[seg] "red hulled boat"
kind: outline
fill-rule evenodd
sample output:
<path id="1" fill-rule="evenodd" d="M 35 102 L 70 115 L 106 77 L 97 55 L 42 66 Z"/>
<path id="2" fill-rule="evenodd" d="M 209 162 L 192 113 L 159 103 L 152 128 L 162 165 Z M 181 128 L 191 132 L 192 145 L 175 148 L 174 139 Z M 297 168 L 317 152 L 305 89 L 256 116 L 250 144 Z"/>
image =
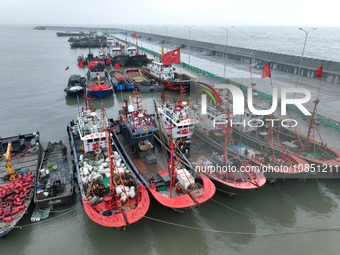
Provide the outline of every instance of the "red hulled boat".
<path id="1" fill-rule="evenodd" d="M 91 104 L 89 108 L 86 102 L 86 107 L 78 117 L 77 122 L 72 121 L 68 126 L 70 141 L 71 145 L 77 172 L 78 182 L 80 188 L 84 210 L 91 220 L 103 226 L 117 228 L 121 228 L 136 222 L 142 218 L 148 210 L 150 203 L 149 195 L 146 190 L 128 166 L 119 149 L 112 138 L 110 131 L 114 132 L 114 128 L 109 123 L 105 115 L 104 109 L 102 109 L 102 114 L 97 114 Z"/>
<path id="2" fill-rule="evenodd" d="M 124 110 L 120 112 L 119 121 L 120 132 L 116 137 L 117 140 L 128 159 L 131 166 L 134 171 L 138 175 L 150 192 L 158 202 L 178 212 L 184 212 L 185 209 L 197 206 L 211 198 L 215 192 L 215 187 L 211 180 L 202 174 L 194 175 L 183 166 L 174 151 L 174 145 L 171 139 L 170 148 L 170 160 L 168 160 L 168 152 L 165 143 L 156 138 L 155 133 L 157 129 L 154 124 L 154 120 L 147 112 L 142 110 L 140 105 L 141 101 L 138 93 L 133 94 L 137 97 L 134 102 L 137 106 L 135 110 L 133 104 L 128 105 L 127 100 Z"/>

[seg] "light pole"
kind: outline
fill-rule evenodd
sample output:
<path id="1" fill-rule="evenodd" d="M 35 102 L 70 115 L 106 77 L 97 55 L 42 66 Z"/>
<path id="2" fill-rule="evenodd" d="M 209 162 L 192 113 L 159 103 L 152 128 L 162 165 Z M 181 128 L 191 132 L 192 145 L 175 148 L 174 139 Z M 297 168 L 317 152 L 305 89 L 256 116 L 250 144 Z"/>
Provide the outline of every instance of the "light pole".
<path id="1" fill-rule="evenodd" d="M 191 28 L 192 28 L 196 25 L 191 25 L 193 26 L 186 26 L 189 30 L 189 46 L 188 44 L 189 48 L 189 62 L 188 60 L 189 63 L 188 64 L 190 65 L 190 56 L 191 50 L 190 43 L 191 35 L 190 37 L 191 33 Z"/>
<path id="2" fill-rule="evenodd" d="M 305 48 L 308 35 L 311 31 L 318 29 L 316 28 L 310 29 L 308 32 L 305 30 L 301 28 L 298 29 L 301 30 L 305 32 L 305 38 L 302 54 L 298 70 L 298 72 L 296 86 L 297 88 L 298 84 L 300 75 L 302 64 Z M 295 94 L 294 92 L 294 96 L 295 98 Z"/>
<path id="3" fill-rule="evenodd" d="M 166 29 L 166 34 L 164 35 L 168 36 L 168 27 L 171 25 L 163 25 Z"/>
<path id="4" fill-rule="evenodd" d="M 228 28 L 224 27 L 220 27 L 225 30 L 226 30 L 226 48 L 225 55 L 224 68 L 224 72 L 223 77 L 225 78 L 226 67 L 227 57 L 228 40 L 228 36 L 229 30 L 235 27 L 236 26 L 232 26 Z"/>
<path id="5" fill-rule="evenodd" d="M 151 30 L 150 29 L 151 33 L 151 38 L 150 42 L 151 40 L 151 46 L 153 52 L 153 48 L 152 37 L 152 33 L 153 35 L 152 30 L 152 25 L 149 25 Z"/>
<path id="6" fill-rule="evenodd" d="M 166 29 L 165 33 L 166 32 L 165 34 L 167 38 L 168 35 L 168 27 L 171 25 L 163 25 Z"/>

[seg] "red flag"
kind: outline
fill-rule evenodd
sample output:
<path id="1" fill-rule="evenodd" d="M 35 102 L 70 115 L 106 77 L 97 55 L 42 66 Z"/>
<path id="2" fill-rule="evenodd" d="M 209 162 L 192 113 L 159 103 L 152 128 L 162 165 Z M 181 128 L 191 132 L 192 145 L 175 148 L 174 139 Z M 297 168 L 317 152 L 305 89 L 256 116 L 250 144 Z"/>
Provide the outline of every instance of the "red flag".
<path id="1" fill-rule="evenodd" d="M 162 63 L 165 65 L 176 64 L 180 64 L 180 48 L 173 50 L 168 52 L 164 54 L 163 53 L 162 59 Z"/>
<path id="2" fill-rule="evenodd" d="M 251 65 L 249 63 L 249 72 L 251 72 Z"/>
<path id="3" fill-rule="evenodd" d="M 112 62 L 111 58 L 109 58 L 106 62 L 107 65 L 111 64 Z"/>
<path id="4" fill-rule="evenodd" d="M 83 61 L 81 57 L 78 61 L 78 65 L 77 66 L 81 68 L 84 68 Z"/>
<path id="5" fill-rule="evenodd" d="M 271 77 L 270 66 L 268 62 L 264 67 L 263 70 L 262 78 L 269 77 Z"/>
<path id="6" fill-rule="evenodd" d="M 115 66 L 116 69 L 119 69 L 120 68 L 120 64 L 118 63 L 116 63 Z"/>
<path id="7" fill-rule="evenodd" d="M 69 70 L 69 66 L 68 65 L 65 69 L 65 71 Z"/>
<path id="8" fill-rule="evenodd" d="M 321 80 L 322 73 L 323 69 L 323 65 L 319 67 L 316 69 L 316 77 Z"/>
<path id="9" fill-rule="evenodd" d="M 137 36 L 136 33 L 132 34 L 133 39 L 134 38 L 138 37 Z"/>

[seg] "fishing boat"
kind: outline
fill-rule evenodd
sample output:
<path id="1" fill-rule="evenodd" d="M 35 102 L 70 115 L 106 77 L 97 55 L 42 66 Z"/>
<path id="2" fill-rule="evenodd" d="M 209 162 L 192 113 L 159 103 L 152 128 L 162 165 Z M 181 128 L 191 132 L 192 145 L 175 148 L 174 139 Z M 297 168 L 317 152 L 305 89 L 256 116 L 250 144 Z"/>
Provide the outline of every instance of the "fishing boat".
<path id="1" fill-rule="evenodd" d="M 113 46 L 112 45 L 110 54 L 114 64 L 118 64 L 122 66 L 123 66 L 127 65 L 129 60 L 129 56 L 125 51 L 122 44 L 118 45 L 120 46 L 114 45 Z"/>
<path id="2" fill-rule="evenodd" d="M 146 65 L 147 63 L 147 58 L 146 54 L 141 54 L 141 53 L 138 48 L 138 47 L 131 46 L 126 48 L 126 51 L 129 56 L 128 64 L 134 66 L 139 66 Z"/>
<path id="3" fill-rule="evenodd" d="M 194 81 L 194 77 L 193 77 L 189 75 L 188 74 L 175 72 L 176 68 L 172 65 L 165 65 L 160 61 L 154 60 L 151 64 L 147 66 L 147 71 L 148 73 L 151 77 L 164 85 L 166 89 L 171 90 L 180 90 L 181 87 L 187 88 L 191 87 L 190 86 Z"/>
<path id="4" fill-rule="evenodd" d="M 68 154 L 66 146 L 60 141 L 53 143 L 49 142 L 46 149 L 44 153 L 43 159 L 40 166 L 37 174 L 34 197 L 34 202 L 39 209 L 41 209 L 52 206 L 56 206 L 62 204 L 69 204 L 72 200 L 74 188 L 73 173 L 73 168 L 72 163 Z"/>
<path id="5" fill-rule="evenodd" d="M 318 99 L 314 101 L 314 109 L 309 121 L 307 134 L 305 135 L 298 131 L 296 127 L 289 128 L 280 126 L 274 126 L 273 128 L 278 136 L 266 138 L 275 144 L 281 143 L 284 148 L 310 164 L 310 168 L 309 173 L 325 178 L 339 177 L 339 173 L 338 169 L 340 162 L 340 150 L 329 146 L 323 141 L 317 126 L 316 117 L 316 112 L 317 106 L 320 101 Z M 265 142 L 266 137 L 262 137 L 261 142 Z"/>
<path id="6" fill-rule="evenodd" d="M 266 182 L 266 178 L 259 168 L 250 164 L 248 159 L 242 159 L 231 135 L 233 131 L 232 127 L 228 124 L 226 124 L 222 131 L 224 135 L 224 146 L 221 147 L 222 140 L 213 143 L 203 134 L 195 130 L 197 135 L 193 136 L 192 141 L 192 145 L 195 145 L 198 149 L 191 149 L 190 161 L 199 169 L 207 175 L 214 183 L 218 191 L 228 196 L 234 196 L 244 191 L 251 190 L 256 190 L 263 186 Z M 201 145 L 198 141 L 202 141 Z M 228 114 L 228 120 L 230 117 Z"/>
<path id="7" fill-rule="evenodd" d="M 215 188 L 212 182 L 202 174 L 195 175 L 194 173 L 184 167 L 179 160 L 174 151 L 174 145 L 171 138 L 170 147 L 170 161 L 168 157 L 169 153 L 166 149 L 166 145 L 156 138 L 155 133 L 157 129 L 155 126 L 153 118 L 147 112 L 142 110 L 139 93 L 135 92 L 136 100 L 130 102 L 136 104 L 136 108 L 126 100 L 124 109 L 119 112 L 119 132 L 113 134 L 115 139 L 120 146 L 133 170 L 137 174 L 149 191 L 158 202 L 167 207 L 172 209 L 177 212 L 183 213 L 186 209 L 198 206 L 212 197 L 215 192 Z"/>
<path id="8" fill-rule="evenodd" d="M 148 73 L 141 69 L 135 68 L 129 68 L 125 70 L 125 72 L 126 76 L 134 82 L 138 90 L 143 93 L 150 92 L 159 92 L 163 90 L 163 85 L 160 84 L 148 74 Z"/>
<path id="9" fill-rule="evenodd" d="M 72 95 L 76 95 L 74 94 L 81 93 L 81 95 L 84 91 L 86 86 L 86 78 L 79 75 L 71 75 L 68 81 L 68 85 L 67 86 L 64 90 L 67 94 Z"/>
<path id="10" fill-rule="evenodd" d="M 125 76 L 124 72 L 120 70 L 111 70 L 109 74 L 110 74 L 111 78 L 111 82 L 115 90 L 115 91 L 119 91 L 132 90 L 135 88 L 135 85 L 131 79 Z"/>
<path id="11" fill-rule="evenodd" d="M 0 138 L 0 154 L 5 156 L 0 157 L 0 237 L 2 237 L 9 233 L 17 224 L 27 211 L 30 204 L 33 198 L 35 176 L 41 160 L 42 148 L 39 141 L 39 132 L 32 133 L 4 138 Z"/>
<path id="12" fill-rule="evenodd" d="M 188 155 L 189 153 L 191 136 L 193 135 L 194 129 L 194 125 L 198 123 L 199 121 L 195 119 L 191 118 L 191 104 L 184 101 L 183 100 L 186 94 L 185 92 L 185 88 L 181 87 L 180 93 L 180 98 L 173 103 L 169 102 L 166 102 L 165 97 L 163 92 L 163 101 L 162 105 L 157 106 L 157 111 L 159 114 L 159 122 L 157 119 L 156 124 L 159 130 L 166 135 L 166 140 L 168 147 L 170 144 L 170 136 L 172 131 L 172 138 L 175 142 L 175 144 L 183 155 Z"/>
<path id="13" fill-rule="evenodd" d="M 264 172 L 268 181 L 271 182 L 278 178 L 302 178 L 308 171 L 308 163 L 304 160 L 291 153 L 278 144 L 273 143 L 268 140 L 264 143 L 259 142 L 259 133 L 256 127 L 258 125 L 257 121 L 261 121 L 262 116 L 254 116 L 246 109 L 244 115 L 236 116 L 232 116 L 233 123 L 245 123 L 252 122 L 252 126 L 235 125 L 231 136 L 235 146 L 229 145 L 228 150 L 230 154 L 238 154 L 241 158 L 249 160 L 249 164 L 256 166 Z M 219 121 L 227 118 L 228 107 L 232 106 L 231 104 L 227 107 L 223 106 L 217 108 L 215 107 L 208 107 L 206 115 L 201 115 L 201 109 L 199 105 L 195 104 L 193 106 L 193 111 L 196 115 L 195 118 L 200 121 L 195 127 L 195 134 L 220 151 L 225 150 L 222 144 L 224 136 L 222 125 L 214 125 Z M 267 133 L 267 137 L 272 137 L 275 133 L 273 129 L 269 126 Z"/>
<path id="14" fill-rule="evenodd" d="M 109 76 L 107 71 L 106 71 L 104 63 L 100 61 L 93 60 L 88 63 L 87 81 L 86 90 L 87 94 L 93 95 L 93 96 L 101 98 L 113 92 L 113 88 L 111 80 L 111 77 Z"/>
<path id="15" fill-rule="evenodd" d="M 91 220 L 102 226 L 120 229 L 138 221 L 145 215 L 149 208 L 150 200 L 147 191 L 130 169 L 126 161 L 121 155 L 119 148 L 111 137 L 110 131 L 114 130 L 106 116 L 103 107 L 101 114 L 97 113 L 92 106 L 91 100 L 85 97 L 85 106 L 75 122 L 71 121 L 68 126 L 68 132 L 74 160 L 79 187 L 85 212 Z"/>

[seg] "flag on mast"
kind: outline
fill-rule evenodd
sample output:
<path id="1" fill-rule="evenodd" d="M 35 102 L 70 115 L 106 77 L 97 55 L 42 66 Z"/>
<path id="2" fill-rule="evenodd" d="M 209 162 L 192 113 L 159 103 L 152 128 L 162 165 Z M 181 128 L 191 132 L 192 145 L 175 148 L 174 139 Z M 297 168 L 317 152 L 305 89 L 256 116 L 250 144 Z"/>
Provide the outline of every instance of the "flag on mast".
<path id="1" fill-rule="evenodd" d="M 120 68 L 120 64 L 118 63 L 116 63 L 115 66 L 116 69 L 119 69 Z"/>
<path id="2" fill-rule="evenodd" d="M 69 70 L 69 66 L 68 65 L 65 69 L 65 71 Z"/>
<path id="3" fill-rule="evenodd" d="M 133 39 L 134 38 L 138 37 L 137 36 L 136 33 L 132 34 Z"/>
<path id="4" fill-rule="evenodd" d="M 268 62 L 264 67 L 263 70 L 262 78 L 271 77 L 270 66 Z"/>
<path id="5" fill-rule="evenodd" d="M 322 73 L 323 69 L 323 63 L 322 66 L 318 67 L 316 70 L 316 77 L 321 80 Z"/>
<path id="6" fill-rule="evenodd" d="M 166 53 L 162 56 L 162 63 L 165 65 L 176 64 L 180 64 L 180 48 L 177 48 L 177 49 L 170 51 Z"/>
<path id="7" fill-rule="evenodd" d="M 83 61 L 81 57 L 78 61 L 78 62 L 77 66 L 81 68 L 84 68 Z"/>

